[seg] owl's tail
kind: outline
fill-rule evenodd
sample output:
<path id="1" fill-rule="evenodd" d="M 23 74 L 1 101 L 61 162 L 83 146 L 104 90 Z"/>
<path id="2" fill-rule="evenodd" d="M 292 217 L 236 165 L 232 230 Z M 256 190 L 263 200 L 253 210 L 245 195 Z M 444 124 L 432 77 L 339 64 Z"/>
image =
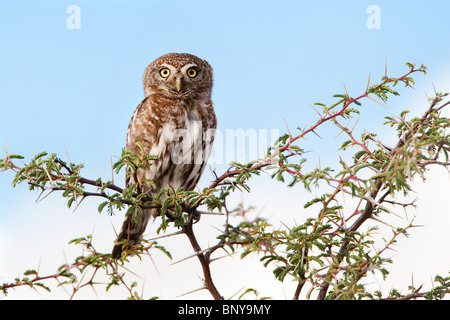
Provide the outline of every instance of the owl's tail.
<path id="1" fill-rule="evenodd" d="M 111 259 L 117 259 L 121 257 L 122 253 L 127 247 L 139 244 L 142 240 L 146 227 L 150 218 L 154 213 L 155 209 L 151 209 L 149 210 L 144 210 L 139 216 L 137 220 L 135 215 L 127 215 L 120 232 L 117 237 L 116 241 L 111 254 Z"/>

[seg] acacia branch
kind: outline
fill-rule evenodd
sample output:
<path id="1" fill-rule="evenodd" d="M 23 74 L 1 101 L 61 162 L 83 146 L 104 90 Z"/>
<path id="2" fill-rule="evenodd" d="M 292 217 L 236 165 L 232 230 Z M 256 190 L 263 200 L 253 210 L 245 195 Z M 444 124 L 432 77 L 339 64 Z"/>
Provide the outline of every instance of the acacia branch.
<path id="1" fill-rule="evenodd" d="M 183 227 L 183 230 L 190 242 L 192 247 L 193 248 L 202 267 L 203 272 L 204 276 L 204 283 L 205 287 L 211 294 L 215 300 L 222 300 L 224 299 L 217 289 L 214 283 L 211 275 L 210 264 L 210 259 L 208 254 L 208 256 L 203 253 L 201 248 L 196 238 L 195 234 L 193 230 L 193 214 L 190 214 L 188 223 Z"/>
<path id="2" fill-rule="evenodd" d="M 434 125 L 441 129 L 434 113 L 450 103 L 438 106 L 438 99 L 434 100 L 423 116 L 415 121 L 406 121 L 404 115 L 392 120 L 392 125 L 398 125 L 401 136 L 394 147 L 387 147 L 367 133 L 360 140 L 355 137 L 353 131 L 357 123 L 350 129 L 343 125 L 345 119 L 350 126 L 352 114 L 358 112 L 351 105 L 360 105 L 360 100 L 375 95 L 385 102 L 388 94 L 398 94 L 390 88 L 400 82 L 410 87 L 412 73 L 425 70 L 411 65 L 409 72 L 399 78 L 383 77 L 380 84 L 369 87 L 370 79 L 364 93 L 354 99 L 350 97 L 346 89 L 344 95 L 335 95 L 341 100 L 329 107 L 321 104 L 324 108 L 318 121 L 295 136 L 289 130 L 271 150 L 267 157 L 244 165 L 233 163 L 229 169 L 219 176 L 214 172 L 214 181 L 202 192 L 188 192 L 171 188 L 162 191 L 155 199 L 161 196 L 158 203 L 146 194 L 138 192 L 142 183 L 152 183 L 144 179 L 138 182 L 137 170 L 146 170 L 152 157 L 144 154 L 138 155 L 123 151 L 121 159 L 111 168 L 117 172 L 126 164 L 136 183 L 132 186 L 124 189 L 112 183 L 88 179 L 79 175 L 82 165 L 68 164 L 52 155 L 48 160 L 42 160 L 42 154 L 38 155 L 28 166 L 21 168 L 11 161 L 16 157 L 7 155 L 0 163 L 0 171 L 11 170 L 17 173 L 14 183 L 28 182 L 32 188 L 41 188 L 38 200 L 46 190 L 45 198 L 54 191 L 63 191 L 65 196 L 79 205 L 87 196 L 108 199 L 98 207 L 103 208 L 105 204 L 122 209 L 124 205 L 131 206 L 129 210 L 162 208 L 162 221 L 158 231 L 165 231 L 170 222 L 182 230 L 167 236 L 185 233 L 195 254 L 180 261 L 196 256 L 199 261 L 204 275 L 204 289 L 208 290 L 214 299 L 224 299 L 213 282 L 211 271 L 212 254 L 227 245 L 234 250 L 233 245 L 241 246 L 245 251 L 242 257 L 251 252 L 264 253 L 265 266 L 273 262 L 276 266 L 273 274 L 282 282 L 287 273 L 298 282 L 292 299 L 298 299 L 306 281 L 311 281 L 312 290 L 319 288 L 318 299 L 326 299 L 330 284 L 334 281 L 341 284 L 340 272 L 344 273 L 344 278 L 353 277 L 347 288 L 350 297 L 356 292 L 358 283 L 372 266 L 381 266 L 381 262 L 373 263 L 394 241 L 405 229 L 394 232 L 394 236 L 373 260 L 364 252 L 360 256 L 354 255 L 363 245 L 357 242 L 367 235 L 357 232 L 368 219 L 375 219 L 374 212 L 389 211 L 385 204 L 396 205 L 400 203 L 386 199 L 406 185 L 390 181 L 390 175 L 400 173 L 411 179 L 416 172 L 422 175 L 428 165 L 434 164 L 446 167 L 450 165 L 450 161 L 441 161 L 439 155 L 450 151 L 450 146 L 445 137 L 440 136 L 429 143 L 426 129 Z M 277 230 L 270 232 L 263 229 L 269 224 L 245 219 L 236 228 L 228 224 L 229 213 L 225 201 L 230 192 L 241 187 L 247 189 L 246 181 L 253 175 L 274 170 L 279 180 L 284 181 L 283 173 L 293 178 L 289 186 L 301 181 L 307 190 L 311 190 L 310 186 L 323 181 L 334 190 L 309 202 L 308 206 L 317 202 L 322 205 L 317 219 L 310 219 L 286 232 Z M 354 165 L 347 165 L 341 158 L 342 171 L 334 177 L 331 168 L 318 168 L 308 174 L 303 171 L 303 158 L 297 165 L 290 162 L 305 153 L 296 143 L 309 134 L 318 134 L 318 128 L 326 123 L 331 123 L 350 138 L 339 150 L 354 146 L 362 153 L 354 156 Z M 133 285 L 128 286 L 118 272 L 117 265 L 108 259 L 109 255 L 99 257 L 90 255 L 53 275 L 42 277 L 35 273 L 35 277 L 0 287 L 4 290 L 17 286 L 37 284 L 41 280 L 63 277 L 72 267 L 82 270 L 91 265 L 94 269 L 94 273 L 87 282 L 74 286 L 74 291 L 86 286 L 93 286 L 94 277 L 99 269 L 109 265 L 114 272 L 114 282 L 126 287 L 130 296 L 134 296 Z M 218 237 L 219 241 L 212 247 L 202 250 L 193 228 L 204 212 L 196 209 L 205 204 L 211 212 L 226 210 L 225 230 Z M 340 193 L 349 194 L 360 199 L 350 217 L 345 217 L 344 208 L 337 197 Z M 148 253 L 149 247 L 143 245 L 130 248 L 130 254 Z M 376 173 L 366 180 L 358 171 L 366 167 Z M 411 299 L 426 296 L 418 291 L 402 298 Z M 336 299 L 345 298 L 346 292 L 336 290 Z M 314 268 L 308 263 L 319 263 L 321 268 Z M 378 149 L 371 148 L 372 140 Z M 321 252 L 315 255 L 316 248 Z M 127 261 L 126 256 L 120 263 Z M 220 193 L 215 189 L 220 186 Z"/>
<path id="3" fill-rule="evenodd" d="M 407 131 L 401 137 L 394 148 L 389 152 L 391 159 L 395 159 L 401 153 L 400 149 L 414 136 L 419 129 L 427 123 L 430 114 L 435 109 L 439 99 L 435 99 L 419 121 Z M 347 235 L 359 229 L 364 222 L 371 218 L 376 207 L 379 206 L 392 191 L 388 190 L 380 199 L 376 205 L 373 201 L 366 200 L 366 205 L 364 210 L 353 224 L 345 232 Z M 381 177 L 376 179 L 374 187 L 371 191 L 369 197 L 371 199 L 375 199 L 379 191 L 383 189 L 384 179 Z M 350 242 L 346 239 L 342 244 L 336 256 L 339 265 L 348 250 L 348 246 Z M 317 300 L 323 300 L 325 298 L 330 284 L 326 282 L 321 286 Z M 386 166 L 383 172 L 387 172 L 390 168 L 390 166 Z M 450 165 L 450 163 L 446 163 L 446 165 Z M 435 163 L 434 161 L 429 163 Z"/>

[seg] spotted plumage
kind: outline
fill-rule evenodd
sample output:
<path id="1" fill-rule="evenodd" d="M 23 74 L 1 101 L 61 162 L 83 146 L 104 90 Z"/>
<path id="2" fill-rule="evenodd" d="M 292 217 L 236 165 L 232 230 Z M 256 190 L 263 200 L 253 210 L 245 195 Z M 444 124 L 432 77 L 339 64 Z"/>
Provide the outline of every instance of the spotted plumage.
<path id="1" fill-rule="evenodd" d="M 145 98 L 137 107 L 130 121 L 127 134 L 126 145 L 127 150 L 140 154 L 137 142 L 142 143 L 145 153 L 155 155 L 159 158 L 145 171 L 139 170 L 136 176 L 131 174 L 128 167 L 125 185 L 129 186 L 144 178 L 152 180 L 156 186 L 154 189 L 150 183 L 144 183 L 140 185 L 141 191 L 151 196 L 163 188 L 173 187 L 175 190 L 182 187 L 186 190 L 193 190 L 201 176 L 212 148 L 216 119 L 211 98 L 213 79 L 212 69 L 208 62 L 190 54 L 169 53 L 156 59 L 145 70 L 143 80 Z M 127 215 L 116 241 L 112 254 L 112 258 L 120 258 L 123 249 L 122 245 L 116 244 L 126 239 L 131 246 L 140 243 L 150 217 L 159 215 L 157 208 L 143 211 L 136 224 L 135 215 Z"/>

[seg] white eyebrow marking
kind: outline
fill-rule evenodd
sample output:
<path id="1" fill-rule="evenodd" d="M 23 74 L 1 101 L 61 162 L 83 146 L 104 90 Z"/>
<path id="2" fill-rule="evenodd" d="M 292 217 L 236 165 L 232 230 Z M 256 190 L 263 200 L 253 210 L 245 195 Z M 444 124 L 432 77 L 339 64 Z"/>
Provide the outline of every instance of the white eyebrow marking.
<path id="1" fill-rule="evenodd" d="M 193 63 L 189 63 L 191 64 L 188 64 L 182 67 L 181 70 L 183 72 L 192 67 L 198 67 L 197 64 Z"/>

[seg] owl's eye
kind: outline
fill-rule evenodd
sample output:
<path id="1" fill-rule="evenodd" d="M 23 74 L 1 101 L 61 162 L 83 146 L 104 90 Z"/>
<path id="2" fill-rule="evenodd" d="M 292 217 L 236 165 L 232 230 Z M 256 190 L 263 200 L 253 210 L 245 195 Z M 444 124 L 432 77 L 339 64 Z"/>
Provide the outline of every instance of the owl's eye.
<path id="1" fill-rule="evenodd" d="M 170 70 L 168 68 L 164 68 L 160 70 L 160 73 L 161 77 L 166 78 L 170 75 Z"/>
<path id="2" fill-rule="evenodd" d="M 197 72 L 198 73 L 196 68 L 189 68 L 187 71 L 188 76 L 191 78 L 193 78 L 197 76 Z"/>

